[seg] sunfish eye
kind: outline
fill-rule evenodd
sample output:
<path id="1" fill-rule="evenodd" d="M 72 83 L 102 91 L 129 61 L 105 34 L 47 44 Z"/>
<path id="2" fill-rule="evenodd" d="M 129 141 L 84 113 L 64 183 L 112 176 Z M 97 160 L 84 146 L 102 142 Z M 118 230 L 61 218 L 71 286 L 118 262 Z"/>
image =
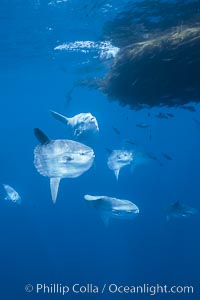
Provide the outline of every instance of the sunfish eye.
<path id="1" fill-rule="evenodd" d="M 82 155 L 82 156 L 86 154 L 83 152 L 81 152 L 80 155 Z"/>
<path id="2" fill-rule="evenodd" d="M 65 161 L 70 161 L 74 159 L 70 156 L 66 156 L 64 157 Z"/>

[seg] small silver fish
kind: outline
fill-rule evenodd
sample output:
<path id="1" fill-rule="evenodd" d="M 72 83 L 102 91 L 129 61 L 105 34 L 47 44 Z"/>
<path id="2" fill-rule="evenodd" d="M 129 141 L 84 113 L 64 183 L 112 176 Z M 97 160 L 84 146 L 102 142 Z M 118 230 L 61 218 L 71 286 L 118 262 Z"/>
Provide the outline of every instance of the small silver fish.
<path id="1" fill-rule="evenodd" d="M 161 153 L 165 159 L 169 160 L 173 160 L 173 158 L 169 155 L 163 152 L 161 152 Z"/>
<path id="2" fill-rule="evenodd" d="M 148 128 L 150 126 L 148 124 L 144 123 L 137 123 L 136 126 L 140 128 Z"/>
<path id="3" fill-rule="evenodd" d="M 78 138 L 89 134 L 93 134 L 99 132 L 99 128 L 97 120 L 91 113 L 81 113 L 74 116 L 70 118 L 62 115 L 54 111 L 50 111 L 53 117 L 58 120 L 60 121 L 69 127 L 71 132 L 74 137 Z"/>
<path id="4" fill-rule="evenodd" d="M 155 154 L 151 153 L 146 153 L 146 154 L 150 159 L 154 160 L 158 160 L 158 158 Z"/>
<path id="5" fill-rule="evenodd" d="M 125 144 L 129 144 L 135 146 L 137 143 L 131 139 L 125 139 L 124 142 Z"/>
<path id="6" fill-rule="evenodd" d="M 93 206 L 93 207 L 97 209 L 105 225 L 108 226 L 110 218 L 123 219 L 132 219 L 138 215 L 139 213 L 139 208 L 132 202 L 128 200 L 124 200 L 106 196 L 96 196 L 86 195 L 85 194 L 84 199 L 90 202 Z"/>
<path id="7" fill-rule="evenodd" d="M 171 113 L 167 113 L 167 114 L 170 118 L 174 118 L 174 115 Z"/>
<path id="8" fill-rule="evenodd" d="M 196 108 L 194 106 L 184 105 L 180 108 L 187 110 L 191 112 L 195 112 L 196 110 Z"/>
<path id="9" fill-rule="evenodd" d="M 13 188 L 10 186 L 6 184 L 2 184 L 2 185 L 4 188 L 6 193 L 6 197 L 3 199 L 11 201 L 18 204 L 21 204 L 21 198 L 17 191 Z"/>
<path id="10" fill-rule="evenodd" d="M 168 114 L 168 113 L 159 112 L 159 113 L 155 115 L 156 118 L 163 119 L 169 119 L 170 117 Z"/>
<path id="11" fill-rule="evenodd" d="M 114 127 L 112 127 L 113 131 L 118 135 L 120 135 L 121 134 L 118 128 Z"/>

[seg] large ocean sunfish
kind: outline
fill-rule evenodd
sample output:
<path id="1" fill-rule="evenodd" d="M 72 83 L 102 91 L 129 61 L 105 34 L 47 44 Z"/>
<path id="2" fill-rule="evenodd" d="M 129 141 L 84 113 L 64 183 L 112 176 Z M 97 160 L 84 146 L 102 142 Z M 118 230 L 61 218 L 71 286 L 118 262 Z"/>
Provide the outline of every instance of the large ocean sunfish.
<path id="1" fill-rule="evenodd" d="M 7 184 L 2 184 L 3 187 L 6 193 L 6 197 L 3 199 L 8 200 L 14 203 L 21 204 L 21 196 L 19 194 L 14 188 Z"/>
<path id="2" fill-rule="evenodd" d="M 92 135 L 99 132 L 99 129 L 97 119 L 90 113 L 81 113 L 74 116 L 70 118 L 62 115 L 54 111 L 50 111 L 53 117 L 66 125 L 67 125 L 73 137 L 77 138 L 86 137 L 90 135 Z"/>
<path id="3" fill-rule="evenodd" d="M 149 156 L 144 153 L 133 149 L 131 150 L 123 150 L 125 149 L 119 150 L 121 149 L 115 150 L 111 150 L 107 148 L 108 153 L 109 151 L 109 156 L 107 162 L 108 168 L 114 171 L 115 176 L 118 181 L 120 170 L 126 166 L 130 165 L 131 169 L 132 172 L 138 164 L 139 165 L 147 163 L 149 160 Z"/>
<path id="4" fill-rule="evenodd" d="M 139 213 L 139 208 L 132 202 L 128 200 L 119 199 L 111 197 L 105 196 L 99 196 L 85 195 L 84 198 L 90 204 L 98 211 L 105 225 L 107 226 L 109 222 L 110 218 L 123 219 L 132 219 L 138 215 Z"/>
<path id="5" fill-rule="evenodd" d="M 37 171 L 42 175 L 50 178 L 50 184 L 52 199 L 55 204 L 57 196 L 60 180 L 64 178 L 74 178 L 78 177 L 91 168 L 95 157 L 93 149 L 83 144 L 76 141 L 68 140 L 50 140 L 40 129 L 36 128 L 34 131 L 36 136 L 40 143 L 40 145 L 36 146 L 34 150 L 34 164 Z"/>
<path id="6" fill-rule="evenodd" d="M 198 214 L 198 210 L 195 208 L 189 206 L 185 204 L 180 202 L 181 201 L 176 201 L 175 203 L 171 204 L 167 211 L 167 221 L 168 221 L 173 218 L 187 218 L 194 215 Z"/>
<path id="7" fill-rule="evenodd" d="M 124 150 L 112 150 L 114 151 L 110 151 L 110 154 L 107 161 L 107 164 L 110 170 L 111 168 L 112 172 L 113 170 L 115 175 L 117 180 L 118 180 L 120 170 L 124 167 L 131 164 L 133 160 L 133 155 L 132 151 Z"/>

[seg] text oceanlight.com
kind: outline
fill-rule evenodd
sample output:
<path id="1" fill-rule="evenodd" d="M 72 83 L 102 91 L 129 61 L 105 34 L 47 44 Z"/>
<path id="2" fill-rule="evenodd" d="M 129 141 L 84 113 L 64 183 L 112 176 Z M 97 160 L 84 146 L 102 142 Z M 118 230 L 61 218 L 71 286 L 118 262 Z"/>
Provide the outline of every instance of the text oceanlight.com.
<path id="1" fill-rule="evenodd" d="M 56 283 L 47 284 L 45 283 L 38 283 L 34 285 L 30 284 L 25 285 L 25 290 L 27 293 L 46 294 L 55 294 L 66 295 L 71 293 L 76 294 L 101 294 L 105 293 L 112 294 L 147 294 L 153 296 L 157 294 L 194 294 L 194 286 L 184 286 L 178 285 L 180 286 L 170 285 L 172 286 L 158 284 L 154 285 L 149 284 L 135 285 L 122 285 L 113 283 L 97 285 L 90 283 L 83 285 L 84 284 L 75 283 L 71 285 Z"/>

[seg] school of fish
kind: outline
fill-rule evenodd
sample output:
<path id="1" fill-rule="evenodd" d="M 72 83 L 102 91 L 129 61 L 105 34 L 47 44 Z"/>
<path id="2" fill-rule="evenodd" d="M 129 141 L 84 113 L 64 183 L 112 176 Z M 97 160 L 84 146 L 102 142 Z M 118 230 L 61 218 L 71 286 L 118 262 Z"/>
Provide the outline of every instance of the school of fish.
<path id="1" fill-rule="evenodd" d="M 65 124 L 67 128 L 67 133 L 70 139 L 51 139 L 39 128 L 34 129 L 35 136 L 39 143 L 34 150 L 34 164 L 35 168 L 40 175 L 49 178 L 50 183 L 51 197 L 54 204 L 56 203 L 60 183 L 61 179 L 68 178 L 73 179 L 81 176 L 93 166 L 95 155 L 94 150 L 86 144 L 81 142 L 85 139 L 86 141 L 93 136 L 99 134 L 99 126 L 96 117 L 89 113 L 80 113 L 72 117 L 67 117 L 61 114 L 51 110 L 50 113 L 55 119 Z M 106 227 L 110 223 L 110 219 L 132 219 L 139 215 L 139 207 L 131 201 L 109 196 L 94 196 L 87 194 L 83 196 L 88 205 L 96 210 L 100 216 Z M 114 174 L 117 181 L 118 181 L 121 169 L 129 166 L 132 172 L 137 165 L 143 164 L 151 160 L 159 160 L 154 154 L 141 152 L 134 149 L 136 142 L 127 139 L 125 145 L 130 144 L 133 149 L 129 150 L 124 148 L 118 149 L 112 149 L 106 148 L 108 153 L 107 158 L 107 166 Z M 177 200 L 174 204 L 170 204 L 166 212 L 166 221 L 176 218 L 184 218 L 196 215 L 199 211 Z M 16 204 L 21 204 L 22 198 L 14 188 L 7 184 L 2 184 L 5 195 L 4 199 Z M 155 116 L 159 118 L 173 118 L 172 114 L 165 114 L 160 112 Z M 145 123 L 137 123 L 136 126 L 140 128 L 149 128 L 149 125 Z M 171 156 L 162 152 L 162 156 L 168 161 L 173 160 Z M 111 127 L 117 135 L 121 134 L 117 127 Z"/>

